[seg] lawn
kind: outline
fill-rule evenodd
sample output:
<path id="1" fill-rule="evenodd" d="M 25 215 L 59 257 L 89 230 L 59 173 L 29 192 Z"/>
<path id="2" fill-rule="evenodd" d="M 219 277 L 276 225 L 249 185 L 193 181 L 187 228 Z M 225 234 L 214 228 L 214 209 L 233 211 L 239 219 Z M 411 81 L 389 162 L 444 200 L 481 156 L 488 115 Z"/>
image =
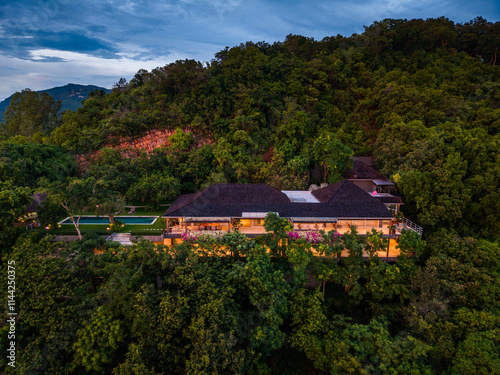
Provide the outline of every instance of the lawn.
<path id="1" fill-rule="evenodd" d="M 121 232 L 130 233 L 133 235 L 160 235 L 166 227 L 165 219 L 158 217 L 154 224 L 148 225 L 129 224 L 124 226 Z M 101 235 L 111 234 L 112 232 L 107 229 L 108 225 L 90 224 L 81 224 L 79 227 L 82 234 L 89 232 L 95 232 Z M 62 227 L 52 230 L 39 229 L 48 233 L 58 235 L 77 235 L 77 231 L 72 224 L 64 224 L 60 226 Z M 126 213 L 122 213 L 123 216 L 161 216 L 166 210 L 158 211 L 148 211 L 142 210 L 130 215 Z M 62 221 L 65 217 L 61 217 Z"/>

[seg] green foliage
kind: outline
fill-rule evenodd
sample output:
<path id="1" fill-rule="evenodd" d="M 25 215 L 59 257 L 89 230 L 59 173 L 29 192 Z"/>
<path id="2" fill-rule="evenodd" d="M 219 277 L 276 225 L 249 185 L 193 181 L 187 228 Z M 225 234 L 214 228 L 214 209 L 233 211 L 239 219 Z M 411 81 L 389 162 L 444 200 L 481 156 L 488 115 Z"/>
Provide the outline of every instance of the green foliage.
<path id="1" fill-rule="evenodd" d="M 292 224 L 285 218 L 281 218 L 275 213 L 267 213 L 264 223 L 264 227 L 267 232 L 272 232 L 275 234 L 282 234 L 287 231 L 291 231 L 293 228 Z"/>
<path id="2" fill-rule="evenodd" d="M 35 139 L 35 135 L 39 139 L 43 136 L 49 135 L 59 124 L 58 116 L 61 106 L 61 101 L 54 101 L 53 97 L 44 92 L 40 94 L 25 88 L 22 92 L 16 92 L 13 96 L 10 103 L 5 112 L 4 117 L 5 124 L 2 131 L 9 136 L 15 136 L 19 135 Z"/>
<path id="3" fill-rule="evenodd" d="M 126 194 L 127 198 L 132 201 L 140 200 L 141 202 L 145 202 L 153 208 L 158 209 L 161 201 L 171 200 L 178 196 L 180 192 L 180 188 L 178 180 L 174 177 L 155 174 L 144 176 L 129 188 Z"/>
<path id="4" fill-rule="evenodd" d="M 39 191 L 46 194 L 50 201 L 63 207 L 77 231 L 80 239 L 82 238 L 79 227 L 79 222 L 81 217 L 89 208 L 92 203 L 92 199 L 99 187 L 104 182 L 95 180 L 94 178 L 83 179 L 75 178 L 68 178 L 67 181 L 55 181 L 51 183 L 46 179 L 41 179 L 40 184 Z"/>
<path id="5" fill-rule="evenodd" d="M 15 262 L 16 278 L 16 312 L 18 313 L 16 325 L 16 336 L 19 340 L 17 345 L 22 345 L 23 349 L 17 352 L 15 374 L 30 374 L 36 371 L 40 371 L 55 374 L 63 374 L 69 370 L 72 353 L 72 345 L 76 337 L 76 332 L 80 319 L 78 313 L 78 307 L 86 293 L 82 283 L 73 275 L 73 270 L 68 260 L 60 253 L 65 244 L 50 241 L 51 238 L 41 238 L 35 234 L 19 237 L 8 259 Z M 0 365 L 3 369 L 1 373 L 7 373 L 8 369 L 3 356 Z M 7 271 L 0 276 L 3 284 L 7 285 Z M 1 336 L 2 346 L 6 345 L 7 334 Z M 7 295 L 1 297 L 5 307 Z"/>
<path id="6" fill-rule="evenodd" d="M 350 326 L 344 331 L 342 335 L 346 343 L 354 353 L 354 355 L 362 366 L 359 372 L 364 374 L 381 373 L 404 374 L 432 374 L 431 368 L 425 364 L 426 360 L 426 355 L 430 348 L 428 345 L 410 336 L 391 337 L 386 322 L 374 319 L 367 325 L 362 325 L 354 324 Z"/>
<path id="7" fill-rule="evenodd" d="M 123 338 L 123 332 L 120 321 L 113 318 L 112 314 L 103 306 L 101 305 L 93 315 L 91 321 L 84 323 L 84 327 L 78 331 L 78 338 L 73 345 L 75 352 L 75 364 L 83 366 L 88 371 L 95 373 L 105 373 L 105 366 L 112 361 L 115 352 L 118 348 L 118 344 Z"/>
<path id="8" fill-rule="evenodd" d="M 9 140 L 0 145 L 0 188 L 2 261 L 16 260 L 19 353 L 17 373 L 81 374 L 86 373 L 140 374 L 228 373 L 259 374 L 305 372 L 375 374 L 499 373 L 500 287 L 500 199 L 499 114 L 500 91 L 497 49 L 500 22 L 491 23 L 479 17 L 462 25 L 443 18 L 423 20 L 385 20 L 368 25 L 362 34 L 316 40 L 293 34 L 274 44 L 248 42 L 219 52 L 208 65 L 186 59 L 150 71 L 140 70 L 130 82 L 121 79 L 110 94 L 95 91 L 76 112 L 66 111 L 59 125 L 56 115 L 58 103 L 28 91 L 16 95 L 2 131 Z M 311 181 L 332 183 L 342 178 L 352 155 L 374 155 L 381 172 L 393 179 L 398 193 L 405 194 L 404 215 L 424 226 L 424 240 L 413 231 L 402 231 L 398 245 L 400 255 L 394 263 L 385 262 L 376 255 L 387 248 L 387 239 L 375 231 L 360 237 L 354 227 L 342 235 L 324 232 L 317 244 L 289 237 L 290 222 L 271 213 L 264 220 L 268 234 L 253 239 L 236 232 L 214 238 L 206 235 L 168 249 L 143 240 L 127 248 L 108 243 L 94 233 L 66 245 L 38 235 L 21 235 L 11 226 L 37 186 L 49 196 L 39 215 L 43 223 L 54 223 L 63 208 L 79 232 L 78 217 L 85 211 L 110 216 L 124 208 L 124 198 L 154 206 L 218 182 L 266 182 L 279 189 L 306 189 Z M 170 132 L 169 146 L 138 152 L 115 147 L 126 139 L 137 139 L 156 128 Z M 5 320 L 0 327 L 0 350 L 7 351 Z M 66 150 L 86 156 L 78 172 L 72 155 Z M 13 373 L 1 357 L 0 373 Z M 6 272 L 0 278 L 6 286 Z"/>
<path id="9" fill-rule="evenodd" d="M 10 181 L 0 182 L 0 209 L 2 213 L 0 217 L 0 230 L 5 231 L 11 228 L 14 222 L 20 217 L 22 213 L 26 212 L 26 206 L 32 202 L 32 190 L 28 187 L 16 186 Z"/>
<path id="10" fill-rule="evenodd" d="M 461 371 L 474 373 L 495 372 L 498 360 L 498 330 L 500 326 L 498 303 L 500 272 L 497 260 L 500 252 L 497 244 L 460 238 L 444 232 L 426 242 L 438 253 L 426 250 L 430 257 L 421 269 L 410 254 L 423 248 L 422 241 L 405 231 L 399 245 L 404 255 L 394 264 L 382 262 L 375 252 L 384 245 L 377 232 L 364 239 L 353 229 L 341 237 L 324 234 L 324 242 L 313 244 L 301 239 L 281 244 L 286 258 L 270 254 L 260 238 L 250 239 L 238 233 L 227 234 L 215 242 L 183 243 L 169 250 L 144 240 L 127 248 L 104 246 L 104 240 L 96 235 L 86 235 L 68 246 L 32 236 L 20 238 L 10 257 L 19 265 L 19 308 L 24 319 L 19 332 L 29 344 L 23 352 L 21 374 L 42 368 L 53 373 L 141 373 L 152 374 L 164 372 L 272 373 L 276 354 L 293 350 L 304 354 L 308 369 L 333 373 L 353 372 L 358 373 L 430 374 Z M 317 258 L 311 256 L 314 249 L 337 245 L 347 250 L 350 254 L 338 264 L 333 257 Z M 279 217 L 269 216 L 280 242 L 286 225 Z M 326 281 L 328 288 L 307 286 L 313 278 Z M 363 253 L 373 254 L 368 264 L 360 258 Z M 228 249 L 234 256 L 223 256 Z"/>
<path id="11" fill-rule="evenodd" d="M 482 374 L 492 374 L 500 372 L 500 357 L 499 352 L 500 350 L 499 329 L 485 332 L 475 332 L 468 335 L 464 341 L 460 343 L 457 349 L 457 353 L 453 361 L 452 372 L 455 373 Z"/>
<path id="12" fill-rule="evenodd" d="M 179 150 L 186 150 L 193 143 L 194 139 L 192 134 L 190 133 L 186 133 L 180 128 L 176 128 L 175 133 L 169 137 L 169 140 L 170 146 L 175 148 Z"/>
<path id="13" fill-rule="evenodd" d="M 5 142 L 0 144 L 0 178 L 2 181 L 11 180 L 17 185 L 35 188 L 40 178 L 44 177 L 52 181 L 64 179 L 75 174 L 77 167 L 72 156 L 62 148 L 56 146 L 34 143 L 18 144 L 10 142 Z"/>
<path id="14" fill-rule="evenodd" d="M 320 134 L 314 142 L 311 150 L 311 154 L 313 159 L 317 164 L 321 177 L 322 182 L 334 183 L 342 179 L 344 173 L 350 164 L 350 160 L 349 157 L 353 155 L 352 150 L 335 137 L 328 133 L 324 134 Z"/>

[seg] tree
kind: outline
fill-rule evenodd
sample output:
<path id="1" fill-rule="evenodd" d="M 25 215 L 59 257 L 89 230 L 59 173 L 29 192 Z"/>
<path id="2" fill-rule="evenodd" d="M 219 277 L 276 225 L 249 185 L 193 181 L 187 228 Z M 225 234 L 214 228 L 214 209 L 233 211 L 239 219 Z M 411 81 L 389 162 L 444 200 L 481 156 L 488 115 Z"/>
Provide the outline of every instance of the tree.
<path id="1" fill-rule="evenodd" d="M 142 177 L 127 190 L 126 197 L 131 201 L 139 199 L 143 202 L 146 202 L 154 208 L 158 209 L 161 201 L 170 200 L 178 196 L 180 192 L 180 187 L 179 180 L 174 177 L 157 173 L 146 175 Z"/>
<path id="2" fill-rule="evenodd" d="M 319 135 L 314 142 L 311 151 L 312 157 L 320 173 L 322 181 L 326 183 L 332 183 L 336 182 L 342 178 L 343 174 L 348 167 L 350 162 L 350 157 L 353 153 L 351 149 L 345 145 L 331 133 L 326 132 Z"/>
<path id="3" fill-rule="evenodd" d="M 419 163 L 421 168 L 405 168 L 399 173 L 394 175 L 394 180 L 402 190 L 409 201 L 414 203 L 418 211 L 418 219 L 420 223 L 430 226 L 436 225 L 450 227 L 463 217 L 463 211 L 470 199 L 470 192 L 464 184 L 464 179 L 467 172 L 467 162 L 463 160 L 458 152 L 449 153 L 446 157 L 439 148 L 431 145 L 427 147 L 427 141 L 420 148 L 415 150 L 412 154 L 422 155 Z M 410 159 L 417 160 L 418 156 L 409 154 Z M 426 160 L 422 154 L 428 155 Z"/>
<path id="4" fill-rule="evenodd" d="M 342 337 L 356 358 L 362 365 L 361 374 L 384 373 L 384 372 L 398 374 L 426 374 L 430 373 L 430 368 L 427 363 L 426 356 L 431 347 L 409 335 L 392 337 L 389 331 L 387 321 L 380 319 L 372 319 L 368 325 L 356 324 L 349 325 L 342 334 Z M 339 373 L 342 369 L 338 367 L 334 373 Z"/>
<path id="5" fill-rule="evenodd" d="M 78 234 L 80 241 L 82 237 L 79 226 L 80 219 L 90 206 L 91 202 L 91 198 L 95 195 L 97 186 L 103 182 L 92 178 L 85 179 L 73 178 L 68 178 L 66 182 L 60 181 L 55 181 L 51 183 L 45 179 L 41 181 L 39 191 L 47 194 L 49 199 L 63 207 L 66 211 Z"/>
<path id="6" fill-rule="evenodd" d="M 264 163 L 260 171 L 260 174 L 265 181 L 270 185 L 281 190 L 301 190 L 307 188 L 309 180 L 309 170 L 308 172 L 309 160 L 307 157 L 297 156 L 290 160 L 286 161 L 283 152 L 275 148 L 273 151 L 273 156 L 272 163 Z"/>
<path id="7" fill-rule="evenodd" d="M 114 354 L 118 348 L 118 346 L 124 335 L 121 321 L 113 318 L 113 313 L 103 305 L 98 308 L 96 312 L 92 315 L 91 320 L 85 323 L 83 328 L 78 331 L 78 338 L 73 345 L 75 352 L 75 356 L 74 360 L 75 364 L 83 366 L 88 371 L 95 373 L 107 373 L 104 366 L 113 361 Z"/>
<path id="8" fill-rule="evenodd" d="M 85 285 L 74 273 L 74 269 L 68 259 L 64 256 L 65 244 L 60 242 L 53 242 L 51 235 L 41 239 L 40 233 L 32 232 L 30 234 L 19 237 L 8 259 L 15 262 L 16 280 L 15 306 L 17 314 L 16 319 L 16 336 L 18 348 L 22 345 L 23 350 L 18 351 L 16 358 L 16 367 L 12 374 L 32 374 L 37 372 L 55 374 L 63 374 L 68 372 L 73 353 L 71 346 L 75 338 L 80 319 L 79 313 L 81 309 L 80 305 L 87 297 Z M 3 322 L 0 328 L 1 333 L 0 346 L 5 347 L 4 344 L 7 339 L 7 332 L 2 330 L 6 326 Z M 9 368 L 1 358 L 0 363 L 0 372 L 4 374 L 10 374 Z M 7 284 L 7 271 L 0 278 L 2 284 Z M 7 305 L 6 294 L 0 298 L 3 305 Z"/>
<path id="9" fill-rule="evenodd" d="M 184 132 L 181 128 L 177 127 L 175 131 L 168 139 L 171 147 L 175 148 L 178 150 L 183 151 L 189 148 L 192 144 L 194 142 L 194 138 L 191 132 Z"/>
<path id="10" fill-rule="evenodd" d="M 22 214 L 26 212 L 27 205 L 33 201 L 32 190 L 28 187 L 17 186 L 10 181 L 0 181 L 0 255 L 7 255 L 10 251 L 11 247 L 14 243 L 21 230 L 25 232 L 24 227 L 22 229 L 14 227 L 14 223 L 20 218 Z"/>
<path id="11" fill-rule="evenodd" d="M 108 217 L 111 224 L 116 224 L 115 217 L 114 219 L 115 214 L 122 211 L 125 206 L 125 202 L 123 197 L 111 191 L 105 191 L 95 195 L 92 200 L 92 204 L 95 203 L 95 213 L 97 216 L 104 215 Z"/>
<path id="12" fill-rule="evenodd" d="M 13 223 L 20 217 L 22 213 L 26 212 L 26 206 L 32 202 L 32 190 L 28 187 L 15 186 L 11 181 L 0 181 L 0 211 L 3 213 L 0 216 L 0 230 L 3 231 L 7 230 L 12 227 Z"/>
<path id="13" fill-rule="evenodd" d="M 276 132 L 277 142 L 275 143 L 281 144 L 288 142 L 292 147 L 295 152 L 299 150 L 301 142 L 306 136 L 308 131 L 311 127 L 311 125 L 306 112 L 299 109 L 295 101 L 290 101 L 287 105 L 286 111 L 283 112 L 282 117 L 278 123 L 278 128 Z"/>
<path id="14" fill-rule="evenodd" d="M 500 329 L 483 332 L 475 332 L 468 334 L 464 341 L 458 345 L 457 352 L 453 360 L 452 373 L 475 374 L 493 374 L 500 373 Z"/>
<path id="15" fill-rule="evenodd" d="M 50 181 L 54 181 L 59 179 L 63 180 L 75 174 L 77 166 L 72 155 L 61 147 L 52 145 L 32 143 L 22 144 L 18 144 L 10 142 L 5 142 L 0 145 L 0 180 L 12 180 L 14 184 L 21 186 L 28 186 L 32 188 L 36 188 L 39 178 L 44 177 Z"/>
<path id="16" fill-rule="evenodd" d="M 272 350 L 277 350 L 282 346 L 285 340 L 285 334 L 280 329 L 287 311 L 287 297 L 289 289 L 282 271 L 273 267 L 269 255 L 264 248 L 256 247 L 255 252 L 249 256 L 241 275 L 241 281 L 246 285 L 250 302 L 256 309 L 263 322 L 253 330 L 250 335 L 249 340 L 250 347 L 256 351 L 266 356 L 270 354 Z"/>
<path id="17" fill-rule="evenodd" d="M 4 116 L 5 122 L 4 132 L 9 136 L 21 135 L 26 137 L 31 138 L 37 133 L 47 136 L 59 125 L 60 121 L 58 117 L 61 106 L 61 101 L 54 101 L 53 97 L 46 93 L 39 93 L 26 89 L 21 92 L 16 92 L 12 98 L 10 105 L 7 108 Z"/>

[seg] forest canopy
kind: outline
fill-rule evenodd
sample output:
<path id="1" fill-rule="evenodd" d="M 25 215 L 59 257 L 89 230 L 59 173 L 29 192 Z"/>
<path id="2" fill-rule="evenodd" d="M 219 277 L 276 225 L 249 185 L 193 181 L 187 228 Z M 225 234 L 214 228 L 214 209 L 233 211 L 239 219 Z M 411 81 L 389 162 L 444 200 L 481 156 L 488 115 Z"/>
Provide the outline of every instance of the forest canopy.
<path id="1" fill-rule="evenodd" d="M 145 374 L 223 373 L 260 374 L 346 373 L 367 374 L 500 374 L 500 58 L 500 25 L 479 17 L 461 25 L 443 17 L 425 20 L 383 20 L 366 27 L 362 34 L 329 36 L 321 40 L 290 34 L 281 43 L 248 42 L 217 52 L 209 63 L 183 59 L 149 71 L 141 70 L 129 81 L 120 79 L 110 94 L 94 90 L 78 110 L 59 113 L 59 103 L 29 90 L 16 94 L 0 130 L 0 205 L 3 211 L 0 238 L 2 263 L 13 260 L 17 263 L 19 323 L 19 367 L 14 372 L 1 357 L 0 373 Z M 111 217 L 132 200 L 156 210 L 182 193 L 193 193 L 217 182 L 265 183 L 282 190 L 305 190 L 312 184 L 337 183 L 351 166 L 351 156 L 372 156 L 378 170 L 393 181 L 404 201 L 403 214 L 425 228 L 423 238 L 408 230 L 399 240 L 400 258 L 388 264 L 373 255 L 386 243 L 378 232 L 360 236 L 354 227 L 342 236 L 324 232 L 321 244 L 288 238 L 284 221 L 271 214 L 266 220 L 267 234 L 251 240 L 236 232 L 166 248 L 144 240 L 125 248 L 91 233 L 80 234 L 79 241 L 61 243 L 37 230 L 30 234 L 12 225 L 39 191 L 49 194 L 39 219 L 51 226 L 61 214 L 74 218 L 96 206 L 95 213 Z M 169 135 L 163 146 L 146 150 L 122 150 L 120 144 L 160 130 Z M 6 321 L 0 327 L 0 350 L 7 351 Z M 349 255 L 340 259 L 339 250 L 346 249 Z M 6 273 L 0 274 L 0 281 L 6 286 Z"/>
<path id="2" fill-rule="evenodd" d="M 341 179 L 349 165 L 349 157 L 373 155 L 379 170 L 395 182 L 399 193 L 405 195 L 405 214 L 431 231 L 444 227 L 468 235 L 497 239 L 500 232 L 497 216 L 500 209 L 499 191 L 500 63 L 497 59 L 500 25 L 479 17 L 461 25 L 443 18 L 422 20 L 385 20 L 373 23 L 360 35 L 327 37 L 319 41 L 299 35 L 288 35 L 282 43 L 248 42 L 216 53 L 214 59 L 206 64 L 191 60 L 178 61 L 150 71 L 140 70 L 130 81 L 120 80 L 110 95 L 95 90 L 77 111 L 65 111 L 59 127 L 38 140 L 62 146 L 70 152 L 93 157 L 85 172 L 89 176 L 107 180 L 112 188 L 129 199 L 139 195 L 155 206 L 162 200 L 175 198 L 161 194 L 148 186 L 170 186 L 173 192 L 192 193 L 215 182 L 266 182 L 279 189 L 305 189 L 312 183 L 333 183 Z M 131 157 L 112 148 L 124 140 L 139 138 L 154 129 L 170 130 L 169 146 Z M 12 138 L 17 142 L 23 142 L 24 133 L 20 132 Z"/>

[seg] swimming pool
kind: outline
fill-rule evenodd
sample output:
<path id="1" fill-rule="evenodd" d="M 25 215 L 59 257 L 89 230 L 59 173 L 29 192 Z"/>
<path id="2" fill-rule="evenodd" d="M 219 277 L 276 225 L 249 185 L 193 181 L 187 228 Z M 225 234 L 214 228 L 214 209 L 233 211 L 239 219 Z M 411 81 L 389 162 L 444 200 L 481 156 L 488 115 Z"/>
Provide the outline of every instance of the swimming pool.
<path id="1" fill-rule="evenodd" d="M 157 217 L 147 216 L 116 216 L 114 220 L 119 220 L 125 224 L 140 225 L 151 225 L 156 221 Z M 109 217 L 86 216 L 82 216 L 79 223 L 82 225 L 89 224 L 95 224 L 110 225 Z M 73 224 L 69 217 L 58 223 L 60 224 Z"/>

